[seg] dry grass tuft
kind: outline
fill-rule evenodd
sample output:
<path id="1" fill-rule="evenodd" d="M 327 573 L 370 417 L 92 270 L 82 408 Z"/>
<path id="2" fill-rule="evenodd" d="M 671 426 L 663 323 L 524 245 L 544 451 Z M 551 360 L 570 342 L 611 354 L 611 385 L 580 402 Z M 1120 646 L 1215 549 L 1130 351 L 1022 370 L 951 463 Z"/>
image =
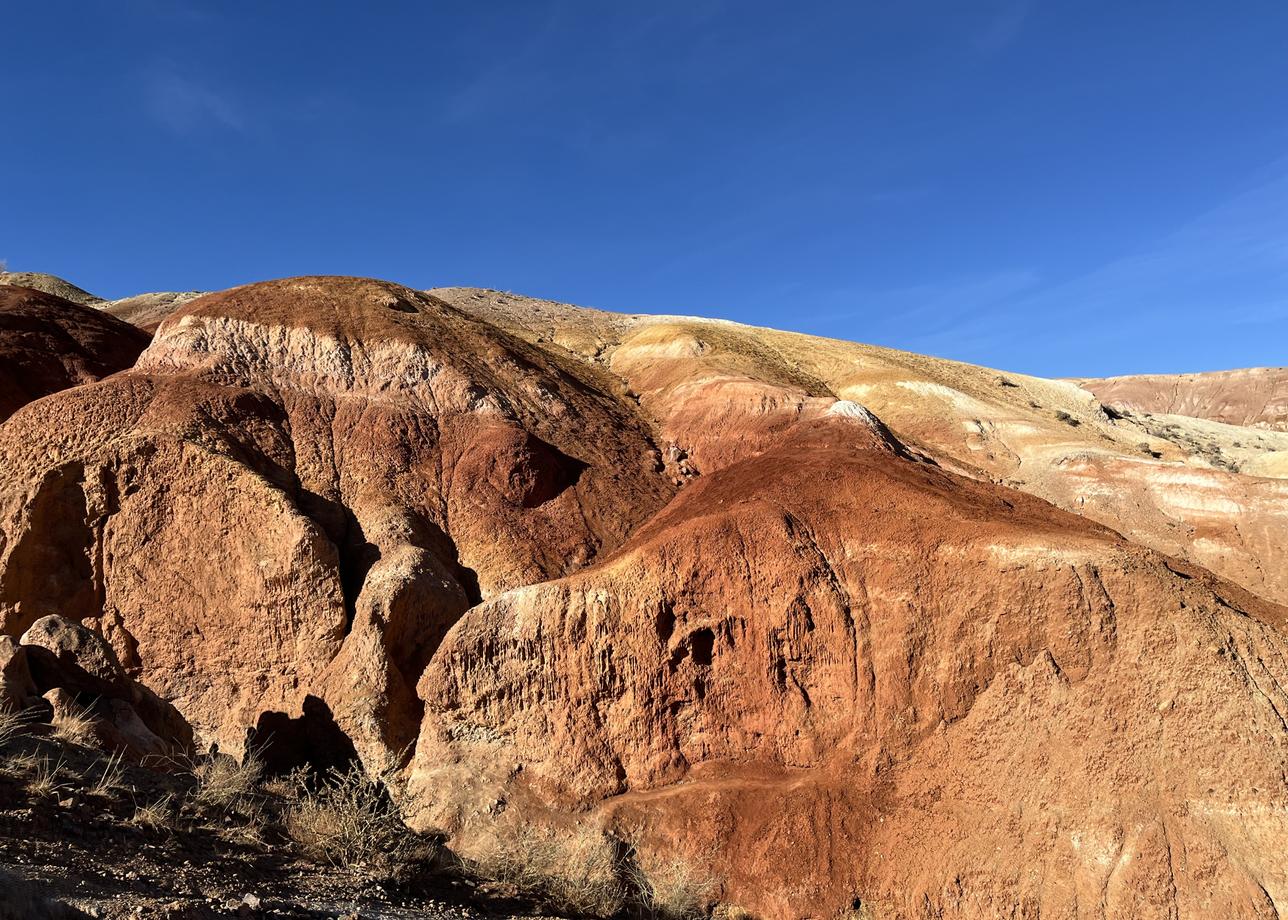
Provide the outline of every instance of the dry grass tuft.
<path id="1" fill-rule="evenodd" d="M 696 920 L 707 916 L 718 882 L 711 874 L 696 868 L 691 863 L 677 856 L 666 862 L 648 869 L 637 867 L 633 869 L 634 884 L 647 915 L 658 920 Z"/>
<path id="2" fill-rule="evenodd" d="M 23 734 L 29 720 L 26 714 L 19 710 L 5 706 L 0 708 L 0 748 L 15 738 Z"/>
<path id="3" fill-rule="evenodd" d="M 295 791 L 285 790 L 283 797 L 295 803 L 286 810 L 284 825 L 287 833 L 302 854 L 311 859 L 348 869 L 361 868 L 381 874 L 397 874 L 408 867 L 431 857 L 433 848 L 407 828 L 381 781 L 368 777 L 357 763 L 346 771 L 332 770 L 314 790 L 307 787 L 302 774 L 295 777 Z"/>
<path id="4" fill-rule="evenodd" d="M 499 884 L 513 887 L 520 895 L 539 900 L 556 910 L 598 916 L 612 915 L 621 909 L 625 900 L 618 843 L 588 823 L 563 833 L 547 827 L 523 826 L 515 832 L 493 838 L 489 849 L 475 856 L 476 870 L 485 877 Z"/>
<path id="5" fill-rule="evenodd" d="M 87 789 L 90 794 L 109 798 L 114 796 L 117 791 L 122 789 L 125 772 L 121 753 L 109 757 L 103 764 L 102 772 L 98 779 Z"/>
<path id="6" fill-rule="evenodd" d="M 228 808 L 252 796 L 257 790 L 264 771 L 264 764 L 255 752 L 247 752 L 241 762 L 228 755 L 218 755 L 189 764 L 189 769 L 196 782 L 195 800 L 200 804 L 217 808 Z"/>
<path id="7" fill-rule="evenodd" d="M 137 826 L 153 830 L 169 829 L 173 827 L 177 815 L 173 794 L 168 794 L 157 800 L 143 805 L 137 805 L 131 823 Z"/>
<path id="8" fill-rule="evenodd" d="M 64 742 L 83 747 L 93 746 L 95 739 L 95 720 L 86 710 L 78 708 L 72 708 L 56 715 L 53 721 L 53 733 L 54 737 Z"/>
<path id="9" fill-rule="evenodd" d="M 27 750 L 20 753 L 10 755 L 5 758 L 3 765 L 8 773 L 20 775 L 25 775 L 35 770 L 39 762 L 36 750 Z"/>
<path id="10" fill-rule="evenodd" d="M 59 777 L 66 764 L 63 758 L 54 763 L 47 755 L 42 757 L 35 765 L 32 775 L 26 785 L 28 793 L 38 797 L 51 795 L 59 791 L 62 787 Z"/>

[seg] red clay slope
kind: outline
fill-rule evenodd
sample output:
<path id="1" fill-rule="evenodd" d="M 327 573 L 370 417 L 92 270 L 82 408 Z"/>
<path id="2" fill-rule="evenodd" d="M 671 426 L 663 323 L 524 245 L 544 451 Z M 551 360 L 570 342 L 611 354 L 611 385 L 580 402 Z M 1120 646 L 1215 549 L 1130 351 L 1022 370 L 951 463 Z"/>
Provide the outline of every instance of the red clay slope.
<path id="1" fill-rule="evenodd" d="M 464 615 L 431 662 L 418 690 L 427 707 L 409 792 L 422 825 L 451 829 L 465 853 L 515 833 L 514 822 L 590 812 L 657 866 L 679 854 L 715 874 L 726 899 L 767 918 L 832 917 L 861 901 L 883 917 L 1272 917 L 1288 895 L 1288 874 L 1277 844 L 1288 831 L 1288 729 L 1286 612 L 1030 497 L 898 457 L 881 432 L 845 418 L 805 423 L 771 449 L 696 481 L 609 560 L 566 579 L 511 591 Z"/>
<path id="2" fill-rule="evenodd" d="M 149 341 L 147 334 L 126 323 L 92 308 L 77 305 L 54 295 L 23 287 L 0 285 L 0 422 L 26 403 L 62 389 L 94 381 L 132 366 Z"/>
<path id="3" fill-rule="evenodd" d="M 347 737 L 371 771 L 403 767 L 395 792 L 418 827 L 442 827 L 466 856 L 522 834 L 521 825 L 601 829 L 636 844 L 637 859 L 653 879 L 680 866 L 710 881 L 708 894 L 765 918 L 841 917 L 859 903 L 889 917 L 1275 917 L 1288 907 L 1288 653 L 1284 609 L 1002 484 L 952 474 L 898 443 L 879 421 L 796 366 L 815 346 L 796 336 L 792 354 L 752 342 L 735 354 L 739 378 L 710 374 L 711 341 L 659 326 L 612 364 L 631 373 L 631 388 L 604 363 L 525 339 L 439 299 L 385 282 L 300 277 L 199 297 L 165 321 L 133 370 L 26 405 L 0 428 L 0 630 L 15 636 L 48 612 L 81 621 L 105 637 L 129 674 L 175 706 L 206 744 L 277 743 L 276 758 L 324 757 L 307 739 Z M 832 347 L 838 374 L 870 366 Z M 935 426 L 961 430 L 962 420 L 941 406 Z"/>
<path id="4" fill-rule="evenodd" d="M 1250 368 L 1237 370 L 1188 374 L 1133 375 L 1107 378 L 1077 380 L 1080 385 L 1094 393 L 1103 403 L 1132 411 L 1190 416 L 1236 425 L 1288 431 L 1288 368 Z"/>

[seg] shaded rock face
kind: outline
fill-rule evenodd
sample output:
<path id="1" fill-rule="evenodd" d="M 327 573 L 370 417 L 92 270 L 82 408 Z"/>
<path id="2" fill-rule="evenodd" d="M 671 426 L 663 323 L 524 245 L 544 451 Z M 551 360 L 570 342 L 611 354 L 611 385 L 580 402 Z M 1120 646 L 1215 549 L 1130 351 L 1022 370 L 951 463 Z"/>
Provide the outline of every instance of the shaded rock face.
<path id="1" fill-rule="evenodd" d="M 466 856 L 521 822 L 601 822 L 655 864 L 675 857 L 717 876 L 720 897 L 768 918 L 837 917 L 861 902 L 887 917 L 1273 917 L 1288 904 L 1281 840 L 1288 838 L 1288 654 L 1284 634 L 1288 530 L 1275 431 L 1250 441 L 1213 422 L 1160 426 L 1110 415 L 1079 387 L 861 346 L 689 318 L 624 316 L 480 291 L 423 292 L 352 278 L 297 278 L 194 298 L 166 318 L 132 370 L 25 405 L 0 427 L 0 631 L 27 644 L 0 644 L 5 692 L 64 707 L 102 678 L 116 707 L 110 721 L 138 747 L 165 736 L 161 713 L 124 685 L 172 708 L 200 745 L 263 747 L 273 767 L 401 766 L 400 801 L 417 828 L 443 828 Z"/>
<path id="2" fill-rule="evenodd" d="M 97 380 L 131 366 L 148 343 L 148 335 L 127 324 L 90 308 L 72 303 L 57 296 L 29 288 L 0 285 L 0 423 L 28 402 L 59 390 Z"/>
<path id="3" fill-rule="evenodd" d="M 1228 371 L 1187 374 L 1132 375 L 1110 378 L 1077 380 L 1078 384 L 1093 393 L 1104 403 L 1130 411 L 1197 417 L 1232 425 L 1288 431 L 1288 368 L 1251 368 Z"/>

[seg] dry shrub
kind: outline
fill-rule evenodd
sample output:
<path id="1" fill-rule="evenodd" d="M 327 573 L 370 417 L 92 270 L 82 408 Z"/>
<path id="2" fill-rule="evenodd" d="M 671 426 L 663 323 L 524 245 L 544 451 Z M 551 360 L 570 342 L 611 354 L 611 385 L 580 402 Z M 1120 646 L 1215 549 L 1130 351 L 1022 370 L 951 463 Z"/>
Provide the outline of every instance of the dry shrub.
<path id="1" fill-rule="evenodd" d="M 255 752 L 249 751 L 240 761 L 228 755 L 217 755 L 191 763 L 189 769 L 196 782 L 195 799 L 199 804 L 219 808 L 227 808 L 241 802 L 251 796 L 257 789 L 264 772 L 263 762 Z"/>
<path id="2" fill-rule="evenodd" d="M 265 834 L 267 820 L 262 804 L 247 799 L 242 801 L 239 813 L 235 819 L 226 814 L 223 824 L 216 828 L 216 834 L 225 841 L 250 847 L 261 848 L 267 845 Z"/>
<path id="3" fill-rule="evenodd" d="M 563 832 L 551 828 L 522 825 L 512 833 L 503 833 L 491 838 L 485 850 L 475 855 L 475 870 L 482 876 L 500 884 L 513 887 L 519 894 L 542 902 L 555 910 L 600 916 L 612 915 L 622 908 L 625 896 L 618 843 L 593 826 L 585 824 Z"/>
<path id="4" fill-rule="evenodd" d="M 298 767 L 286 773 L 268 777 L 260 784 L 260 791 L 268 795 L 287 803 L 298 803 L 303 795 L 307 792 L 310 780 L 309 773 L 304 767 Z"/>
<path id="5" fill-rule="evenodd" d="M 634 884 L 644 908 L 650 916 L 662 920 L 696 920 L 707 916 L 718 882 L 711 874 L 700 869 L 678 855 L 665 862 L 648 868 L 638 867 L 634 870 Z"/>
<path id="6" fill-rule="evenodd" d="M 287 834 L 306 858 L 348 869 L 359 868 L 378 875 L 395 876 L 434 856 L 434 846 L 407 828 L 381 781 L 367 776 L 357 763 L 346 770 L 333 770 L 313 789 L 301 782 L 294 794 L 283 796 L 295 802 L 286 811 L 284 823 Z"/>

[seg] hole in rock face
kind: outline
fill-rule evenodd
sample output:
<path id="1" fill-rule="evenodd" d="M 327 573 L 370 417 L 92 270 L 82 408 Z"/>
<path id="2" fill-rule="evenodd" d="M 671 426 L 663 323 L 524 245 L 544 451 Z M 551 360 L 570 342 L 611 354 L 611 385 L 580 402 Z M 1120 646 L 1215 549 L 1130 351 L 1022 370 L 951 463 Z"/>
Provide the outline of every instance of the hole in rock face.
<path id="1" fill-rule="evenodd" d="M 348 624 L 352 626 L 356 613 L 356 604 L 370 570 L 380 558 L 380 551 L 375 545 L 367 542 L 362 538 L 361 529 L 354 521 L 356 536 L 351 531 L 351 538 L 338 547 L 340 556 L 339 563 L 339 574 Z"/>
<path id="2" fill-rule="evenodd" d="M 464 591 L 471 607 L 481 604 L 483 600 L 477 572 L 461 563 L 458 558 L 455 563 L 454 576 Z"/>
<path id="3" fill-rule="evenodd" d="M 281 712 L 265 712 L 260 715 L 256 726 L 247 732 L 247 749 L 258 751 L 270 775 L 282 775 L 300 767 L 319 777 L 333 769 L 344 771 L 357 761 L 357 751 L 347 735 L 336 723 L 329 707 L 323 700 L 311 695 L 305 698 L 300 718 L 292 718 Z"/>
<path id="4" fill-rule="evenodd" d="M 715 639 L 713 631 L 707 627 L 696 631 L 690 636 L 690 640 L 694 662 L 702 666 L 710 666 L 713 658 Z"/>
<path id="5" fill-rule="evenodd" d="M 664 644 L 668 642 L 673 634 L 676 621 L 676 616 L 670 604 L 664 601 L 659 606 L 656 623 L 659 640 Z"/>

